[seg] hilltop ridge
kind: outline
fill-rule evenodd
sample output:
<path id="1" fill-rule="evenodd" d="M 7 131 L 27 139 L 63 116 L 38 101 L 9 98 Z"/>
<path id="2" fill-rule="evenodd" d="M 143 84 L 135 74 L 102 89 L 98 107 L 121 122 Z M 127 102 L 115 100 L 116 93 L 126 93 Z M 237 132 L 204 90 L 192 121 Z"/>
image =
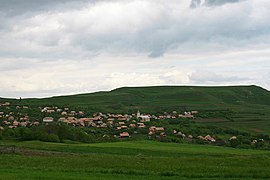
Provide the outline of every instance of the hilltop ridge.
<path id="1" fill-rule="evenodd" d="M 89 93 L 71 95 L 55 96 L 47 98 L 32 98 L 24 99 L 24 101 L 29 101 L 35 103 L 47 103 L 51 102 L 59 104 L 69 104 L 92 105 L 97 104 L 106 106 L 112 103 L 122 104 L 124 106 L 140 106 L 144 104 L 149 104 L 158 105 L 159 103 L 164 104 L 170 105 L 183 104 L 205 103 L 209 104 L 213 104 L 217 103 L 227 105 L 259 104 L 266 105 L 270 105 L 270 92 L 264 88 L 254 85 L 248 85 L 246 86 L 156 86 L 134 87 L 122 87 L 114 89 L 110 91 L 104 91 Z M 3 100 L 19 101 L 14 99 L 0 98 Z"/>

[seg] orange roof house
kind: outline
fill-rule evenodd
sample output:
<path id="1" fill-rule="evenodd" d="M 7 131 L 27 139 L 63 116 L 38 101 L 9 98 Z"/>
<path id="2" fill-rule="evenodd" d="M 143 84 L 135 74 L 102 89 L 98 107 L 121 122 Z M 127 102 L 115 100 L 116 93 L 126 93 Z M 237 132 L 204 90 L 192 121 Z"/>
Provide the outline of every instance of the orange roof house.
<path id="1" fill-rule="evenodd" d="M 120 133 L 120 138 L 129 138 L 130 136 L 128 132 L 122 132 L 124 133 Z"/>

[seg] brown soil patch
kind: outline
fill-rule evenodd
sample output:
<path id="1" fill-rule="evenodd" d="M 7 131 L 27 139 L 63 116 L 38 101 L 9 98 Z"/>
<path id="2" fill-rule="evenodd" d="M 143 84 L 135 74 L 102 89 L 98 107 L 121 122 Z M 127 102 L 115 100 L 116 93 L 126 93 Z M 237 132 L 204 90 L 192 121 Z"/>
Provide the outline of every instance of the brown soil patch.
<path id="1" fill-rule="evenodd" d="M 17 149 L 16 152 L 25 156 L 36 156 L 45 157 L 56 156 L 61 157 L 73 155 L 77 155 L 73 153 L 60 152 L 48 151 L 37 150 L 27 149 Z"/>
<path id="2" fill-rule="evenodd" d="M 265 132 L 263 130 L 256 128 L 252 128 L 249 130 L 251 130 L 258 133 Z"/>

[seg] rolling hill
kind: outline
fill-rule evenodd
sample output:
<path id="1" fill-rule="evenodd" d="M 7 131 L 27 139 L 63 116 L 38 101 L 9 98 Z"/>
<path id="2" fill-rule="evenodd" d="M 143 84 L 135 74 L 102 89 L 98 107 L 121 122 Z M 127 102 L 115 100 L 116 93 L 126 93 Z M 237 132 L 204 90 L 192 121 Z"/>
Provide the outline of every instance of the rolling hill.
<path id="1" fill-rule="evenodd" d="M 138 108 L 153 112 L 154 111 L 161 108 L 172 110 L 183 106 L 194 109 L 195 108 L 199 110 L 208 109 L 222 109 L 237 106 L 245 107 L 266 106 L 270 106 L 270 92 L 258 86 L 249 86 L 207 87 L 185 86 L 158 86 L 154 87 L 126 87 L 120 88 L 107 92 L 100 92 L 67 96 L 63 96 L 40 99 L 27 99 L 23 101 L 32 104 L 44 105 L 46 104 L 51 105 L 51 104 L 60 106 L 69 105 L 96 109 L 100 111 L 124 111 L 128 109 L 138 109 Z"/>
<path id="2" fill-rule="evenodd" d="M 67 96 L 62 96 L 39 99 L 23 99 L 22 102 L 18 100 L 9 100 L 15 103 L 26 104 L 32 106 L 41 106 L 52 105 L 62 107 L 67 106 L 82 110 L 89 112 L 114 112 L 135 113 L 139 108 L 142 112 L 149 113 L 160 113 L 176 111 L 182 111 L 197 110 L 200 112 L 201 118 L 198 122 L 214 125 L 226 126 L 260 133 L 261 132 L 266 132 L 270 133 L 270 120 L 270 92 L 267 90 L 257 86 L 251 85 L 253 86 L 226 86 L 210 87 L 188 86 L 166 86 L 144 87 L 125 87 L 106 92 L 100 92 Z"/>

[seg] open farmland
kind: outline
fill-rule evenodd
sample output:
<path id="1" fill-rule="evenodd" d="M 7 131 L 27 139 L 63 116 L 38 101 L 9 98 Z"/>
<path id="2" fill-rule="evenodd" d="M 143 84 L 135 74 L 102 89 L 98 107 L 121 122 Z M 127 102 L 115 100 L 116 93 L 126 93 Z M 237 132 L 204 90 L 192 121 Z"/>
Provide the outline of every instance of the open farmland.
<path id="1" fill-rule="evenodd" d="M 71 144 L 63 143 L 63 144 L 34 141 L 25 142 L 1 141 L 1 145 L 6 147 L 15 146 L 16 154 L 1 154 L 0 159 L 1 163 L 0 168 L 1 179 L 229 179 L 270 179 L 270 152 L 261 150 L 244 150 L 220 147 L 196 145 L 163 143 L 147 141 L 129 141 L 113 143 L 83 144 L 75 143 Z"/>

